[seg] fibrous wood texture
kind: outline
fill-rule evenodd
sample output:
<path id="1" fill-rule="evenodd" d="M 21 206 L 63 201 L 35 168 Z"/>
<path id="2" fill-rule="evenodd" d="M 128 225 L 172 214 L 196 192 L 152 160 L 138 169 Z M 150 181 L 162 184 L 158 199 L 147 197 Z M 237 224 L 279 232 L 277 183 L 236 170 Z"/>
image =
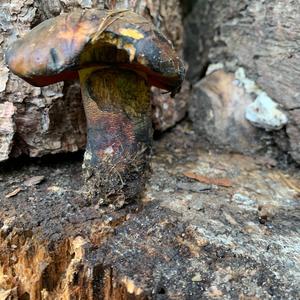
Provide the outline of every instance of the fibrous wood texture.
<path id="1" fill-rule="evenodd" d="M 214 69 L 221 69 L 235 77 L 232 83 L 243 88 L 253 101 L 259 96 L 259 101 L 263 100 L 272 106 L 278 104 L 278 108 L 283 114 L 275 110 L 276 118 L 279 113 L 282 122 L 279 130 L 272 129 L 262 141 L 261 146 L 267 151 L 274 150 L 274 146 L 284 153 L 289 153 L 295 161 L 300 162 L 300 123 L 299 112 L 300 108 L 299 65 L 300 60 L 298 48 L 299 34 L 299 16 L 300 6 L 299 2 L 290 0 L 253 1 L 245 0 L 241 1 L 229 0 L 231 1 L 195 1 L 186 9 L 185 27 L 186 33 L 185 54 L 190 66 L 196 66 L 190 68 L 188 77 L 194 83 L 204 76 L 208 67 L 209 73 Z M 194 102 L 192 114 L 192 119 L 198 122 L 200 133 L 206 135 L 206 131 L 201 129 L 205 124 L 199 125 L 199 114 L 196 112 L 204 109 Z M 199 103 L 203 100 L 201 94 L 207 97 L 207 93 L 199 85 L 193 89 L 193 97 L 198 99 Z M 264 124 L 256 130 L 258 136 L 271 128 Z M 252 143 L 248 143 L 248 149 L 252 147 Z M 208 114 L 209 105 L 204 113 Z M 232 89 L 229 84 L 226 89 Z M 219 99 L 224 100 L 220 94 Z M 230 126 L 227 134 L 230 134 Z M 232 124 L 231 129 L 236 125 Z M 206 78 L 206 83 L 210 78 Z M 240 98 L 242 103 L 244 98 Z"/>
<path id="2" fill-rule="evenodd" d="M 42 160 L 38 163 L 7 163 L 4 174 L 0 175 L 0 299 L 5 300 L 49 300 L 58 299 L 117 300 L 166 299 L 170 300 L 229 299 L 299 299 L 300 293 L 299 278 L 300 274 L 299 249 L 299 174 L 284 172 L 266 167 L 267 161 L 253 159 L 239 155 L 221 154 L 200 150 L 198 139 L 185 124 L 176 128 L 155 144 L 156 153 L 152 160 L 153 174 L 144 197 L 139 205 L 128 206 L 117 211 L 99 205 L 99 201 L 87 202 L 81 190 L 81 160 L 70 160 L 70 154 L 64 156 L 60 162 Z"/>
<path id="3" fill-rule="evenodd" d="M 42 88 L 33 87 L 26 83 L 9 72 L 4 62 L 4 52 L 9 43 L 23 35 L 29 30 L 45 19 L 53 17 L 65 12 L 69 12 L 74 9 L 105 8 L 111 9 L 116 8 L 130 8 L 152 20 L 157 27 L 172 41 L 179 53 L 182 45 L 182 31 L 180 7 L 177 0 L 167 2 L 156 0 L 152 1 L 136 0 L 132 1 L 118 0 L 105 1 L 77 0 L 72 1 L 66 0 L 60 1 L 56 0 L 42 1 L 34 0 L 16 1 L 1 1 L 0 18 L 0 94 L 1 112 L 4 108 L 9 110 L 2 113 L 8 116 L 13 109 L 14 113 L 10 117 L 6 117 L 4 126 L 10 129 L 10 135 L 1 126 L 0 133 L 1 146 L 0 151 L 0 161 L 4 160 L 11 156 L 17 156 L 24 153 L 30 156 L 41 156 L 46 154 L 73 151 L 84 148 L 86 141 L 86 128 L 79 86 L 78 82 L 65 82 Z M 186 99 L 179 94 L 175 100 L 168 95 L 162 95 L 155 91 L 153 98 L 153 121 L 157 130 L 164 130 L 173 125 L 184 116 L 186 109 Z"/>

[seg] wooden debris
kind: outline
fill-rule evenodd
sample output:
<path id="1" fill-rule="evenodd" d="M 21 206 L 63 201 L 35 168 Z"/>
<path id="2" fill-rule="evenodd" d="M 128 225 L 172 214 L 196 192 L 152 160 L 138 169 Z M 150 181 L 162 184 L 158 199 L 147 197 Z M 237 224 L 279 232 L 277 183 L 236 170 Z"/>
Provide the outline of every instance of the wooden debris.
<path id="1" fill-rule="evenodd" d="M 4 197 L 9 198 L 16 196 L 20 191 L 21 191 L 23 190 L 19 187 L 17 188 L 13 191 L 9 193 Z"/>
<path id="2" fill-rule="evenodd" d="M 24 181 L 24 185 L 28 187 L 36 185 L 42 182 L 43 180 L 44 182 L 45 177 L 43 176 L 34 176 Z"/>
<path id="3" fill-rule="evenodd" d="M 200 273 L 196 273 L 194 276 L 193 278 L 192 276 L 192 281 L 195 282 L 201 282 L 202 281 L 202 277 Z"/>
<path id="4" fill-rule="evenodd" d="M 47 191 L 56 193 L 57 192 L 61 192 L 65 190 L 58 186 L 49 186 L 47 189 Z"/>
<path id="5" fill-rule="evenodd" d="M 185 172 L 184 175 L 189 178 L 194 179 L 200 182 L 207 184 L 211 184 L 219 186 L 228 187 L 232 187 L 233 185 L 232 181 L 230 179 L 226 178 L 215 178 L 209 177 L 192 172 Z"/>

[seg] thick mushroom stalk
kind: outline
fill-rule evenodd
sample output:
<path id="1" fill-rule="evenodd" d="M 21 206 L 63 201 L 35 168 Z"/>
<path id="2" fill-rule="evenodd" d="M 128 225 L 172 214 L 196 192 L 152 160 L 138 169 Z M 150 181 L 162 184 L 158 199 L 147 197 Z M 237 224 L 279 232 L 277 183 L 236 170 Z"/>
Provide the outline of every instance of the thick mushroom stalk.
<path id="1" fill-rule="evenodd" d="M 139 197 L 144 187 L 149 168 L 149 156 L 151 151 L 152 131 L 149 90 L 150 86 L 155 86 L 175 94 L 180 87 L 184 77 L 184 67 L 169 41 L 146 19 L 128 10 L 104 11 L 104 10 L 77 11 L 48 20 L 40 24 L 10 46 L 6 53 L 6 61 L 11 71 L 33 85 L 44 86 L 64 80 L 80 78 L 83 101 L 86 115 L 88 131 L 87 144 L 83 167 L 86 188 L 90 197 L 95 197 L 105 204 L 112 203 L 119 207 L 123 204 Z"/>
<path id="2" fill-rule="evenodd" d="M 87 144 L 84 159 L 83 170 L 86 188 L 90 196 L 100 198 L 102 203 L 107 204 L 112 203 L 119 207 L 126 201 L 137 198 L 142 191 L 146 180 L 149 168 L 149 157 L 151 149 L 152 133 L 150 98 L 149 86 L 145 78 L 132 71 L 116 69 L 104 69 L 90 68 L 79 71 L 83 102 L 87 121 Z"/>

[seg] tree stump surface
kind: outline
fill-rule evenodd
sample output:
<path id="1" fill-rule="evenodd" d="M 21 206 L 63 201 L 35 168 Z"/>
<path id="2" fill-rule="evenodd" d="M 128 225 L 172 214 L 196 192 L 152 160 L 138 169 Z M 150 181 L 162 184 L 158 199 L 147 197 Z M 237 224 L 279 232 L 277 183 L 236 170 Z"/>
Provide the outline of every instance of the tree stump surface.
<path id="1" fill-rule="evenodd" d="M 88 204 L 81 193 L 81 155 L 52 157 L 24 162 L 18 160 L 1 164 L 0 185 L 1 204 L 0 209 L 0 299 L 217 299 L 297 299 L 300 295 L 299 283 L 300 275 L 299 251 L 300 206 L 299 189 L 300 175 L 298 169 L 279 170 L 272 166 L 274 162 L 260 157 L 253 158 L 234 154 L 220 154 L 203 150 L 187 124 L 183 123 L 155 142 L 155 151 L 152 163 L 153 174 L 141 202 L 116 211 L 111 208 L 99 206 L 96 200 Z"/>
<path id="2" fill-rule="evenodd" d="M 287 0 L 272 0 L 268 1 L 260 0 L 242 0 L 206 1 L 199 0 L 195 1 L 184 1 L 185 5 L 184 31 L 185 35 L 185 57 L 189 65 L 188 78 L 193 84 L 191 98 L 195 98 L 200 103 L 193 106 L 198 110 L 190 112 L 200 134 L 210 137 L 210 133 L 213 129 L 216 134 L 222 134 L 217 124 L 213 124 L 203 129 L 206 125 L 207 118 L 200 119 L 203 114 L 210 115 L 210 122 L 213 123 L 214 110 L 210 107 L 218 103 L 215 98 L 203 94 L 203 85 L 195 84 L 208 74 L 202 84 L 214 84 L 220 91 L 220 87 L 215 79 L 211 80 L 211 70 L 222 70 L 235 77 L 231 84 L 227 83 L 219 94 L 220 108 L 226 111 L 227 107 L 234 106 L 238 110 L 245 106 L 248 98 L 255 102 L 258 98 L 266 103 L 272 101 L 285 116 L 287 123 L 277 130 L 270 131 L 263 126 L 254 127 L 252 131 L 257 130 L 252 134 L 256 142 L 248 144 L 245 152 L 243 144 L 236 144 L 230 149 L 249 153 L 249 148 L 256 148 L 260 143 L 260 151 L 273 152 L 279 161 L 288 154 L 295 162 L 300 163 L 300 88 L 298 83 L 300 63 L 298 46 L 299 36 L 300 5 L 299 1 Z M 241 96 L 238 104 L 234 104 L 234 97 L 226 99 L 226 92 L 237 87 L 242 88 L 246 94 Z M 239 123 L 247 120 L 239 118 L 236 123 L 231 123 L 229 127 L 237 127 L 233 134 L 228 130 L 229 139 L 234 139 L 236 133 L 244 127 Z M 275 121 L 278 117 L 278 113 L 269 109 L 269 113 L 263 112 L 264 117 Z M 219 146 L 227 146 L 227 138 L 219 137 Z M 226 122 L 231 122 L 230 116 L 223 124 L 223 129 L 228 126 Z M 210 100 L 211 104 L 203 107 L 202 103 Z M 249 90 L 249 85 L 255 86 L 256 91 Z M 229 99 L 229 104 L 221 102 Z M 236 76 L 243 71 L 243 76 Z M 214 123 L 221 122 L 217 119 Z"/>

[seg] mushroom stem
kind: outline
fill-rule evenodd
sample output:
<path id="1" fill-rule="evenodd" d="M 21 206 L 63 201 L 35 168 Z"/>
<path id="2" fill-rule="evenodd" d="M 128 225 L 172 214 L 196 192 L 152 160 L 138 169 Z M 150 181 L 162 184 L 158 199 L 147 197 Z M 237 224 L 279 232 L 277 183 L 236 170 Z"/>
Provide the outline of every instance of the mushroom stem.
<path id="1" fill-rule="evenodd" d="M 89 197 L 98 197 L 103 204 L 113 204 L 117 206 L 122 206 L 124 202 L 136 199 L 142 192 L 149 173 L 149 158 L 152 142 L 152 131 L 150 97 L 150 89 L 145 77 L 131 71 L 111 68 L 102 70 L 94 68 L 79 70 L 83 102 L 87 121 L 87 143 L 83 166 L 85 184 Z"/>

